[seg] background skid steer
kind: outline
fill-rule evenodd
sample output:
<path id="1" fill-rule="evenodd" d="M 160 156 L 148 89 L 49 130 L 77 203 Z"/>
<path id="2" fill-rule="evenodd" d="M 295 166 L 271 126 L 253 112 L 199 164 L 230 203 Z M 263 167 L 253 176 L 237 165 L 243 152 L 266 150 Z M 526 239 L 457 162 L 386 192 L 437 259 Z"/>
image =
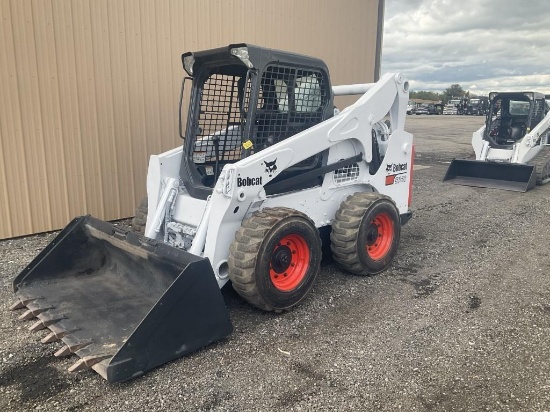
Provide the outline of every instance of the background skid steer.
<path id="1" fill-rule="evenodd" d="M 476 156 L 476 161 L 457 159 L 453 160 L 444 178 L 454 183 L 472 186 L 486 187 L 525 192 L 538 184 L 544 184 L 550 182 L 550 114 L 548 104 L 543 94 L 532 92 L 516 92 L 498 93 L 494 92 L 489 95 L 490 105 L 485 124 L 473 134 L 472 143 Z"/>
<path id="2" fill-rule="evenodd" d="M 403 131 L 408 97 L 408 82 L 398 74 L 386 74 L 377 83 L 331 87 L 328 69 L 319 59 L 242 44 L 182 55 L 183 66 L 193 81 L 185 133 L 179 129 L 185 145 L 151 158 L 147 178 L 147 198 L 138 209 L 133 227 L 145 235 L 124 231 L 89 216 L 74 219 L 13 281 L 17 299 L 12 309 L 26 309 L 21 319 L 39 318 L 30 329 L 49 329 L 42 342 L 61 340 L 65 345 L 55 355 L 76 354 L 81 358 L 69 370 L 92 368 L 110 382 L 123 381 L 229 335 L 233 329 L 219 289 L 230 280 L 238 294 L 258 308 L 277 312 L 293 307 L 307 296 L 320 271 L 321 247 L 319 228 L 331 227 L 331 248 L 336 261 L 349 272 L 361 275 L 376 274 L 387 268 L 396 254 L 402 225 L 411 217 L 410 204 L 413 156 L 412 135 Z M 334 95 L 362 94 L 358 101 L 341 112 L 334 111 Z"/>

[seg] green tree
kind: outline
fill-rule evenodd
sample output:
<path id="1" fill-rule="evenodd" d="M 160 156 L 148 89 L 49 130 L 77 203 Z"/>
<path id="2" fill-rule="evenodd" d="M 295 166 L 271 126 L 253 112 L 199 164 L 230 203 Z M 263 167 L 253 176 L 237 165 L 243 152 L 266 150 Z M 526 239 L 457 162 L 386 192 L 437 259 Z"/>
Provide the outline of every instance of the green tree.
<path id="1" fill-rule="evenodd" d="M 414 99 L 419 99 L 437 101 L 441 100 L 443 96 L 439 93 L 431 91 L 411 91 L 409 94 L 409 98 Z"/>
<path id="2" fill-rule="evenodd" d="M 465 92 L 459 84 L 452 84 L 449 88 L 445 89 L 443 93 L 444 99 L 444 103 L 446 103 L 453 98 L 461 98 L 465 96 Z"/>

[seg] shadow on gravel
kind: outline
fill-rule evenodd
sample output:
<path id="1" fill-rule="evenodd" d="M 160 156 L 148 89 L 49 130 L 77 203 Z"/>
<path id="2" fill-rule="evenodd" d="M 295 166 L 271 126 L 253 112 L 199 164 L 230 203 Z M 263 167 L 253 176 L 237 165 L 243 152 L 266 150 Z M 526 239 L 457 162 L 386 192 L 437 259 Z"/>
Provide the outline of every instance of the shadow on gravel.
<path id="1" fill-rule="evenodd" d="M 481 305 L 481 298 L 474 294 L 469 297 L 469 302 L 468 306 L 470 310 L 474 310 L 479 308 Z"/>
<path id="2" fill-rule="evenodd" d="M 5 368 L 0 371 L 0 387 L 17 386 L 20 391 L 20 401 L 25 403 L 40 400 L 45 400 L 50 398 L 70 387 L 69 383 L 63 375 L 56 369 L 48 364 L 59 359 L 52 356 L 46 356 L 36 359 L 26 360 L 22 363 Z"/>
<path id="3" fill-rule="evenodd" d="M 398 276 L 397 279 L 406 284 L 413 286 L 415 293 L 414 298 L 421 298 L 428 297 L 438 289 L 440 285 L 439 279 L 441 275 L 436 273 L 420 279 L 410 279 L 410 277 L 416 277 L 419 273 L 420 264 L 409 263 L 408 266 L 403 266 L 397 261 L 393 268 L 394 273 Z"/>
<path id="4" fill-rule="evenodd" d="M 414 298 L 422 298 L 427 297 L 433 293 L 438 289 L 439 285 L 437 281 L 439 277 L 438 275 L 434 275 L 427 278 L 421 279 L 417 281 L 413 281 L 406 279 L 402 279 L 403 282 L 411 285 L 415 288 L 415 293 Z"/>

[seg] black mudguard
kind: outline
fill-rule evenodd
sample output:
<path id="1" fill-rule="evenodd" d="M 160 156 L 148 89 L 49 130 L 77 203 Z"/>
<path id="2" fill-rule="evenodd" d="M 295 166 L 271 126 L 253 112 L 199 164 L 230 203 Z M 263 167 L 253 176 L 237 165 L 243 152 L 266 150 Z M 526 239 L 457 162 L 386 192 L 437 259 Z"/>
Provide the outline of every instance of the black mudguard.
<path id="1" fill-rule="evenodd" d="M 148 370 L 189 353 L 229 335 L 233 328 L 222 296 L 211 266 L 208 260 L 119 228 L 90 216 L 75 218 L 15 279 L 13 284 L 17 299 L 12 309 L 28 308 L 19 318 L 25 319 L 38 318 L 31 330 L 50 329 L 51 333 L 43 339 L 44 343 L 61 340 L 66 344 L 55 356 L 75 354 L 81 358 L 69 370 L 92 368 L 110 382 L 120 382 L 140 375 Z"/>

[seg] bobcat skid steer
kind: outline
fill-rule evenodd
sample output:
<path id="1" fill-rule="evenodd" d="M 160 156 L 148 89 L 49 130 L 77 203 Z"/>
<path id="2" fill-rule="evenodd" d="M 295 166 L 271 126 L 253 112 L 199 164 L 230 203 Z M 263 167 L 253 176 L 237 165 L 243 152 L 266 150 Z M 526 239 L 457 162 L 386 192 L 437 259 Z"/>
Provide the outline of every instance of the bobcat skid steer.
<path id="1" fill-rule="evenodd" d="M 244 299 L 262 310 L 279 312 L 297 305 L 309 292 L 320 271 L 321 247 L 319 228 L 331 226 L 331 247 L 335 258 L 347 271 L 361 275 L 376 274 L 389 266 L 397 250 L 402 225 L 412 216 L 409 210 L 413 156 L 412 135 L 404 131 L 409 84 L 398 74 L 386 74 L 377 83 L 331 87 L 328 69 L 322 61 L 309 57 L 242 44 L 182 55 L 182 62 L 192 89 L 185 130 L 179 124 L 184 146 L 150 158 L 147 180 L 147 200 L 138 211 L 134 222 L 145 235 L 123 230 L 88 216 L 77 218 L 56 237 L 13 282 L 17 299 L 13 309 L 27 308 L 21 319 L 39 318 L 30 329 L 49 329 L 42 342 L 62 341 L 64 345 L 55 355 L 77 354 L 80 358 L 69 370 L 92 368 L 111 383 L 126 380 L 229 335 L 233 328 L 219 288 L 229 281 Z M 333 106 L 334 95 L 360 94 L 358 101 L 339 113 Z"/>
<path id="2" fill-rule="evenodd" d="M 454 183 L 463 185 L 494 188 L 524 192 L 531 189 L 537 184 L 541 185 L 550 182 L 550 111 L 544 95 L 536 92 L 494 92 L 489 95 L 490 107 L 485 124 L 473 134 L 472 143 L 477 160 L 467 160 L 457 159 L 453 160 L 444 178 Z"/>

